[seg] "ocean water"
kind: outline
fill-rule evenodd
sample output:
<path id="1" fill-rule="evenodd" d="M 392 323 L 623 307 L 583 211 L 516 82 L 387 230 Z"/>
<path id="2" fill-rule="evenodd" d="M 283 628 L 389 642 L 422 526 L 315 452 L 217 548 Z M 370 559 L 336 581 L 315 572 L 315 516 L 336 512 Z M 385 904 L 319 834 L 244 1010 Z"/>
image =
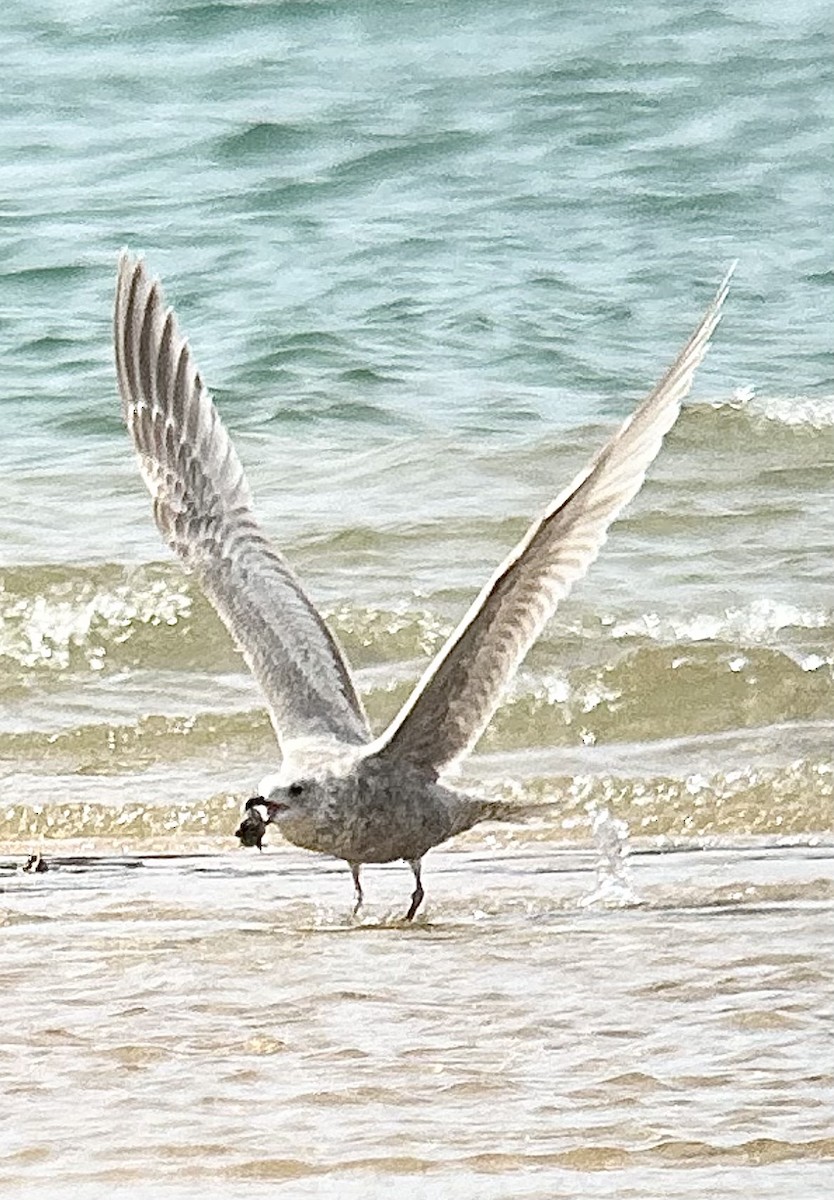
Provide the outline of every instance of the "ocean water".
<path id="1" fill-rule="evenodd" d="M 53 1189 L 72 1196 L 385 1195 L 403 1186 L 414 1196 L 823 1197 L 831 1181 L 834 858 L 834 401 L 830 11 L 820 2 L 461 3 L 33 3 L 0 13 L 0 796 L 0 1089 L 16 1102 L 0 1119 L 0 1191 L 9 1197 Z M 412 931 L 396 924 L 411 878 L 399 865 L 368 871 L 364 921 L 350 922 L 350 878 L 341 866 L 271 843 L 263 856 L 233 843 L 240 803 L 276 764 L 277 748 L 257 689 L 212 609 L 161 544 L 119 415 L 110 343 L 115 262 L 125 244 L 159 272 L 246 467 L 263 523 L 294 565 L 347 651 L 373 723 L 382 729 L 480 587 L 525 528 L 655 382 L 688 336 L 732 259 L 740 263 L 712 349 L 648 482 L 526 662 L 462 778 L 502 803 L 504 815 L 426 859 L 427 910 Z M 19 865 L 40 850 L 52 869 L 26 876 Z"/>

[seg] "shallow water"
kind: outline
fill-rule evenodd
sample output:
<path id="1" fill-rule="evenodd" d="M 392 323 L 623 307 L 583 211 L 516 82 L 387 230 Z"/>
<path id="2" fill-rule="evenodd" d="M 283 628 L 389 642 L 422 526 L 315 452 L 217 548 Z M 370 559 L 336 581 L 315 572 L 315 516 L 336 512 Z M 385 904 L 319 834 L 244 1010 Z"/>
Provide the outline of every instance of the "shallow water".
<path id="1" fill-rule="evenodd" d="M 0 135 L 0 1026 L 0 1188 L 4 1195 L 334 1196 L 610 1197 L 828 1197 L 832 1172 L 832 1004 L 834 392 L 830 313 L 830 11 L 825 3 L 607 4 L 197 3 L 40 0 L 0 12 L 4 67 Z M 127 243 L 160 272 L 248 470 L 259 512 L 345 645 L 374 726 L 381 729 L 512 543 L 655 381 L 688 335 L 732 258 L 741 260 L 723 320 L 688 404 L 641 493 L 528 659 L 462 778 L 502 806 L 497 819 L 426 859 L 427 909 L 413 930 L 400 926 L 411 878 L 403 866 L 369 870 L 365 918 L 353 924 L 346 870 L 273 843 L 262 856 L 232 846 L 241 802 L 276 765 L 276 746 L 258 691 L 212 610 L 160 544 L 118 414 L 109 338 L 115 259 Z M 30 876 L 18 868 L 40 849 L 52 869 Z"/>
<path id="2" fill-rule="evenodd" d="M 45 876 L 1 873 L 4 955 L 0 975 L 3 1033 L 0 1085 L 16 1115 L 3 1137 L 0 1183 L 4 1197 L 40 1193 L 56 1183 L 80 1197 L 108 1194 L 203 1195 L 381 1196 L 400 1186 L 416 1196 L 644 1196 L 824 1196 L 834 1154 L 834 1059 L 831 1054 L 834 857 L 833 848 L 751 845 L 723 850 L 632 854 L 618 908 L 593 897 L 606 873 L 589 853 L 542 850 L 496 851 L 487 838 L 479 847 L 431 855 L 429 915 L 407 929 L 393 919 L 405 900 L 408 872 L 401 866 L 367 871 L 368 914 L 352 923 L 348 872 L 291 850 L 244 856 L 217 848 L 191 855 L 59 854 Z"/>

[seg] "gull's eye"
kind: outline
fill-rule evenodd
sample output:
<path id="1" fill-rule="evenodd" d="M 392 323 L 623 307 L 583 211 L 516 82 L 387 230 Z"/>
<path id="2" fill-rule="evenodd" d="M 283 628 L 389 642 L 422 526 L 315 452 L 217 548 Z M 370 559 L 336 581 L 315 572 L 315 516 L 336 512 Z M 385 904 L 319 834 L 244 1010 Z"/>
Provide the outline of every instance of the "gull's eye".
<path id="1" fill-rule="evenodd" d="M 296 782 L 289 785 L 287 790 L 289 795 L 293 797 L 298 797 L 303 793 L 304 789 L 301 783 Z"/>

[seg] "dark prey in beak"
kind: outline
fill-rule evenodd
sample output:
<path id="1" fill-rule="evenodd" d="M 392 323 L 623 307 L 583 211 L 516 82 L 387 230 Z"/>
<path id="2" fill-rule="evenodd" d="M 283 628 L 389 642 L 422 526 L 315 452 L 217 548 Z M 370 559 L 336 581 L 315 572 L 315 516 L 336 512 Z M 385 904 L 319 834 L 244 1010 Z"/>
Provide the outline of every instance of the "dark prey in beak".
<path id="1" fill-rule="evenodd" d="M 267 823 L 257 805 L 266 805 L 264 798 L 260 796 L 255 796 L 246 801 L 245 808 L 245 814 L 235 834 L 240 840 L 242 845 L 246 847 L 257 846 L 258 850 L 262 850 L 262 841 L 266 828 Z"/>

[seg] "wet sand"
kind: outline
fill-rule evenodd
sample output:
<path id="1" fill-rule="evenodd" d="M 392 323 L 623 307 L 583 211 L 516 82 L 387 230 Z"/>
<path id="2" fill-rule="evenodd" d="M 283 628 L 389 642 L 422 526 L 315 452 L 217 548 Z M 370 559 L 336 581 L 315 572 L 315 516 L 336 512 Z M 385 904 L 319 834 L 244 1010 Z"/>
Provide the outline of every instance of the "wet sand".
<path id="1" fill-rule="evenodd" d="M 593 850 L 490 849 L 488 831 L 479 847 L 433 853 L 427 861 L 428 912 L 407 929 L 396 918 L 409 877 L 404 865 L 369 869 L 364 920 L 350 920 L 350 875 L 339 865 L 284 848 L 236 853 L 204 844 L 193 853 L 80 853 L 46 845 L 47 874 L 22 875 L 19 856 L 0 859 L 0 1090 L 15 1113 L 2 1122 L 0 1190 L 5 1198 L 30 1195 L 225 1197 L 389 1196 L 397 1188 L 414 1197 L 693 1197 L 820 1197 L 827 1196 L 834 1162 L 834 923 L 834 845 L 745 844 L 719 849 L 633 852 L 617 881 Z"/>

